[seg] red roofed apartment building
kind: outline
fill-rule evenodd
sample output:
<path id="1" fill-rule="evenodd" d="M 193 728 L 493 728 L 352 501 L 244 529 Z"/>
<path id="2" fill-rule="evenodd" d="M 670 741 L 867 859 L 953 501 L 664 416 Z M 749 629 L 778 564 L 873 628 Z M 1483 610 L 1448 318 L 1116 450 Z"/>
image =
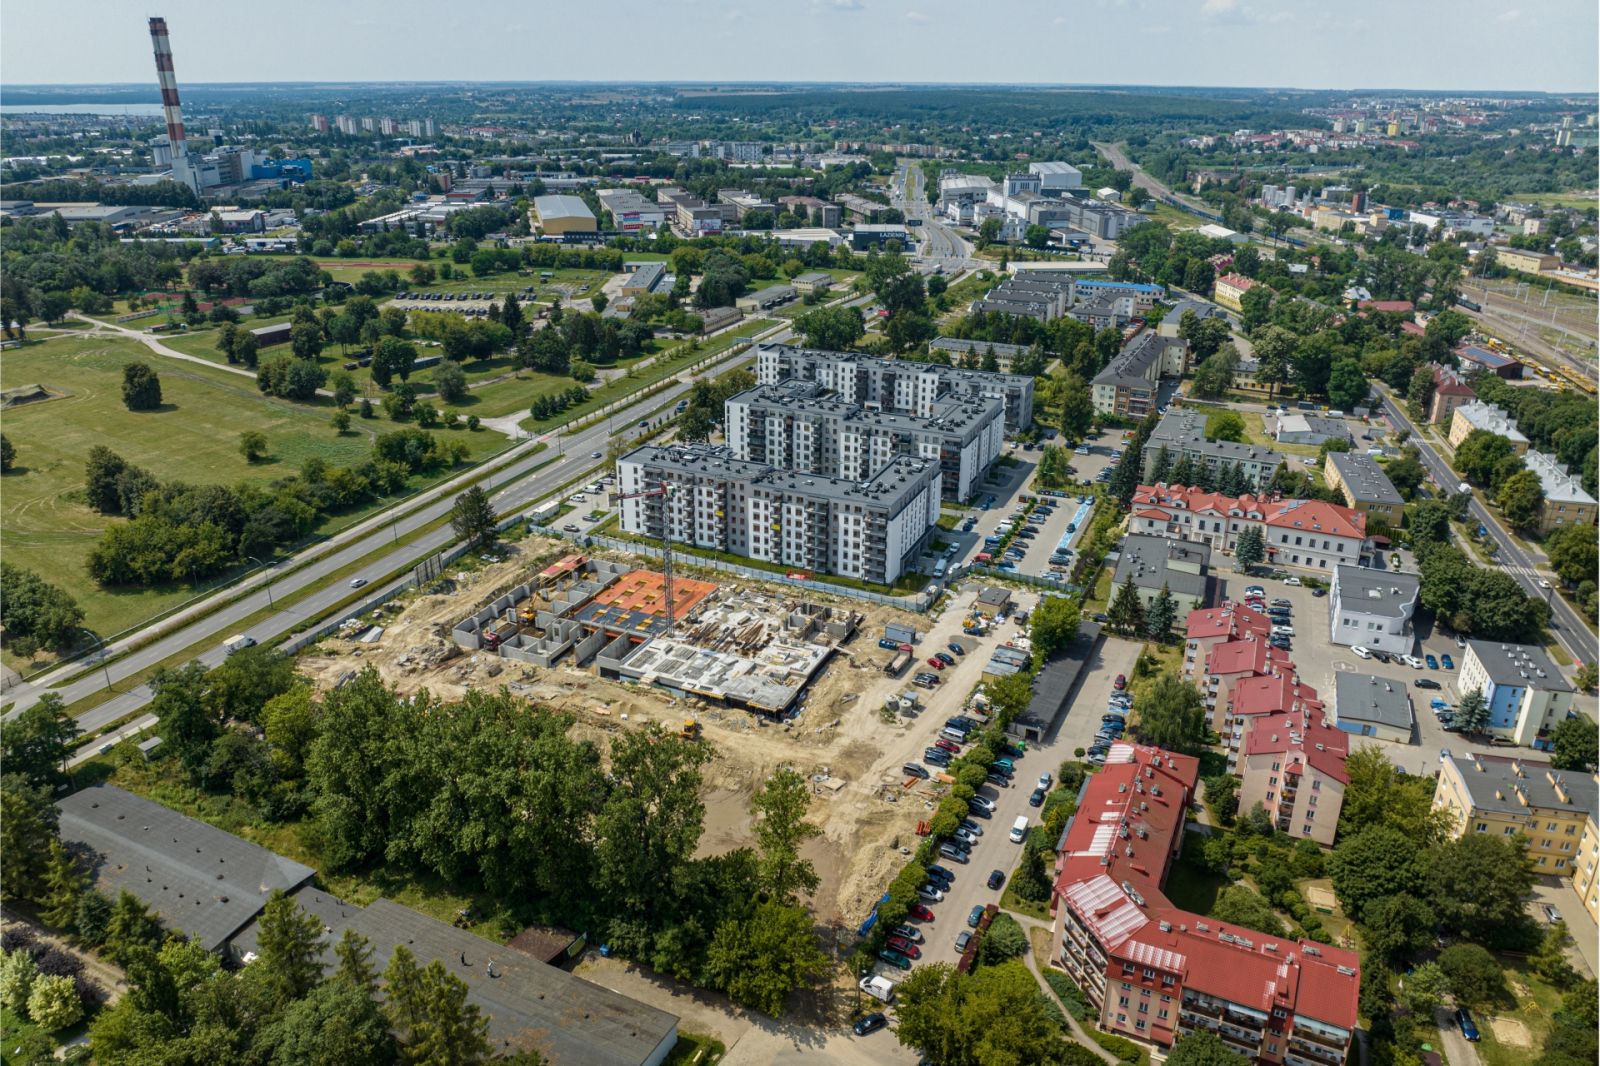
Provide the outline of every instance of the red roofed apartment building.
<path id="1" fill-rule="evenodd" d="M 1234 498 L 1186 486 L 1139 485 L 1132 502 L 1130 533 L 1204 542 L 1217 552 L 1232 553 L 1242 531 L 1253 526 L 1262 528 L 1268 564 L 1331 573 L 1341 563 L 1368 565 L 1372 551 L 1365 532 L 1366 515 L 1356 510 L 1318 500 L 1262 498 L 1249 494 Z"/>
<path id="2" fill-rule="evenodd" d="M 1217 304 L 1235 311 L 1242 311 L 1242 296 L 1256 286 L 1256 282 L 1239 274 L 1229 273 L 1216 278 L 1214 288 L 1214 299 Z"/>
<path id="3" fill-rule="evenodd" d="M 1079 805 L 1059 845 L 1054 893 L 1056 963 L 1065 968 L 1097 1011 L 1100 1028 L 1168 1048 L 1180 1037 L 1202 1029 L 1216 1033 L 1230 1049 L 1259 1062 L 1295 1066 L 1339 1066 L 1347 1061 L 1356 1022 L 1359 981 L 1358 956 L 1334 947 L 1266 935 L 1174 908 L 1161 892 L 1165 877 L 1182 844 L 1184 813 L 1195 792 L 1199 761 L 1153 748 L 1119 744 L 1112 747 L 1105 766 L 1087 779 Z"/>
<path id="4" fill-rule="evenodd" d="M 1433 374 L 1433 390 L 1427 417 L 1428 423 L 1434 425 L 1451 422 L 1455 409 L 1476 400 L 1475 390 L 1453 369 L 1439 364 L 1430 364 Z"/>
<path id="5" fill-rule="evenodd" d="M 1298 839 L 1310 839 L 1331 848 L 1348 778 L 1346 767 L 1349 734 L 1327 724 L 1318 703 L 1316 711 L 1270 714 L 1246 719 L 1246 736 L 1236 767 L 1242 781 L 1238 797 L 1240 811 L 1249 811 L 1259 802 L 1269 814 L 1278 830 Z"/>
<path id="6" fill-rule="evenodd" d="M 1220 645 L 1245 639 L 1252 636 L 1266 643 L 1272 624 L 1265 613 L 1238 603 L 1229 603 L 1221 607 L 1192 610 L 1186 617 L 1186 640 L 1184 656 L 1184 674 L 1195 678 L 1208 662 L 1212 650 Z"/>

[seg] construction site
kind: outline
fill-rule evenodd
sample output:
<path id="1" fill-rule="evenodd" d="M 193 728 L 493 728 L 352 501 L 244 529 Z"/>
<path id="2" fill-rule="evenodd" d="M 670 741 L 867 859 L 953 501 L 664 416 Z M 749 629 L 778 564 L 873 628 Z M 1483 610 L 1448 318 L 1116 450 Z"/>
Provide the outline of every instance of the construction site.
<path id="1" fill-rule="evenodd" d="M 409 593 L 306 651 L 299 667 L 321 688 L 337 687 L 369 664 L 404 695 L 424 689 L 449 700 L 471 690 L 499 688 L 572 717 L 574 734 L 596 739 L 650 723 L 712 745 L 717 755 L 705 769 L 703 855 L 752 844 L 750 803 L 757 789 L 777 769 L 791 766 L 813 781 L 812 819 L 824 832 L 805 846 L 823 881 L 811 902 L 820 921 L 852 932 L 904 858 L 949 783 L 909 778 L 898 768 L 923 750 L 938 714 L 962 711 L 989 658 L 968 635 L 971 651 L 938 687 L 914 688 L 884 668 L 901 655 L 880 645 L 889 632 L 939 648 L 927 630 L 939 626 L 960 637 L 972 594 L 962 594 L 940 614 L 920 614 L 829 594 L 825 585 L 803 590 L 698 572 L 673 574 L 670 625 L 665 577 L 654 560 L 573 552 L 569 543 L 536 534 L 498 549 L 500 561 L 447 573 L 426 589 Z"/>

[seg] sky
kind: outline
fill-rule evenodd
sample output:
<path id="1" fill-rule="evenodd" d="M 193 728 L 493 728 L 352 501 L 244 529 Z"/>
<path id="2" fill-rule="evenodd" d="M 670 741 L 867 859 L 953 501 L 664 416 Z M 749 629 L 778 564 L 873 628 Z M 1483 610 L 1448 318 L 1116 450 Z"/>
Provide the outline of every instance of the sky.
<path id="1" fill-rule="evenodd" d="M 179 82 L 487 80 L 542 81 L 799 81 L 1096 84 L 1597 92 L 1597 0 L 835 0 L 457 0 L 281 0 L 249 5 L 231 0 L 7 0 L 0 8 L 0 75 L 6 84 L 155 83 L 145 17 L 167 18 Z"/>

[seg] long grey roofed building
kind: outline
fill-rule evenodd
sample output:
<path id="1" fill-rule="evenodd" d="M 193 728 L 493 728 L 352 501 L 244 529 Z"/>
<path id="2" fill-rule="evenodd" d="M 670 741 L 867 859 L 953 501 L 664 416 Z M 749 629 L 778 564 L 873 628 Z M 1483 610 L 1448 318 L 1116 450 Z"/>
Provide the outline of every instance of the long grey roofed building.
<path id="1" fill-rule="evenodd" d="M 468 985 L 468 1001 L 477 1005 L 488 1019 L 491 1044 L 497 1052 L 536 1050 L 550 1066 L 654 1066 L 664 1060 L 676 1042 L 678 1018 L 513 949 L 457 928 L 382 897 L 364 908 L 347 903 L 316 886 L 306 885 L 293 894 L 296 904 L 319 919 L 324 931 L 324 967 L 337 965 L 332 949 L 347 928 L 367 939 L 373 950 L 372 965 L 381 972 L 398 946 L 405 945 L 423 967 L 435 960 Z M 236 940 L 233 947 L 239 958 L 257 949 L 258 926 L 253 922 Z"/>
<path id="2" fill-rule="evenodd" d="M 323 926 L 324 966 L 333 966 L 332 947 L 348 927 L 369 940 L 374 948 L 373 964 L 381 971 L 398 945 L 406 944 L 422 967 L 437 959 L 469 986 L 469 997 L 488 1017 L 491 1040 L 503 1050 L 537 1050 L 550 1064 L 598 1064 L 602 1066 L 657 1066 L 676 1043 L 678 1018 L 523 954 L 383 898 L 364 908 L 341 901 L 312 883 L 314 869 L 110 784 L 81 790 L 58 801 L 62 842 L 86 853 L 97 888 L 114 893 L 125 888 L 155 911 L 169 930 L 186 935 L 212 952 L 228 951 L 237 962 L 258 949 L 258 916 L 273 890 L 282 890 Z"/>
<path id="3" fill-rule="evenodd" d="M 1594 775 L 1578 771 L 1554 771 L 1550 764 L 1508 757 L 1470 753 L 1450 758 L 1455 766 L 1476 810 L 1527 817 L 1530 807 L 1561 808 L 1600 813 L 1600 787 Z M 1565 795 L 1558 794 L 1557 782 Z M 1526 804 L 1518 793 L 1526 795 Z"/>
<path id="4" fill-rule="evenodd" d="M 1131 575 L 1135 587 L 1158 592 L 1165 585 L 1174 596 L 1192 598 L 1199 607 L 1207 602 L 1208 578 L 1202 573 L 1198 574 L 1173 567 L 1174 562 L 1197 566 L 1203 571 L 1209 564 L 1210 547 L 1202 542 L 1181 541 L 1135 534 L 1130 534 L 1123 540 L 1113 580 L 1113 588 L 1119 587 Z"/>
<path id="5" fill-rule="evenodd" d="M 1348 601 L 1350 609 L 1363 614 L 1397 618 L 1410 618 L 1416 605 L 1420 584 L 1420 575 L 1413 573 L 1374 569 L 1348 564 L 1339 564 L 1336 570 L 1336 583 L 1339 587 L 1341 598 Z"/>
<path id="6" fill-rule="evenodd" d="M 1209 441 L 1205 439 L 1206 413 L 1200 410 L 1172 408 L 1161 419 L 1142 451 L 1143 468 L 1141 474 L 1144 481 L 1149 483 L 1161 448 L 1166 447 L 1172 462 L 1176 463 L 1180 456 L 1187 455 L 1194 461 L 1204 462 L 1215 471 L 1238 464 L 1253 489 L 1258 491 L 1269 482 L 1283 461 L 1277 452 L 1262 446 L 1228 441 Z"/>
<path id="7" fill-rule="evenodd" d="M 1468 639 L 1468 646 L 1475 652 L 1492 684 L 1519 688 L 1535 687 L 1548 691 L 1573 691 L 1572 686 L 1542 647 L 1533 645 L 1512 644 L 1480 639 Z"/>
<path id="8" fill-rule="evenodd" d="M 1348 487 L 1355 504 L 1403 506 L 1404 500 L 1381 467 L 1370 456 L 1354 452 L 1333 452 L 1329 457 L 1344 485 Z"/>
<path id="9" fill-rule="evenodd" d="M 1388 679 L 1345 671 L 1336 672 L 1336 691 L 1335 714 L 1337 723 L 1352 722 L 1374 723 L 1397 730 L 1410 730 L 1414 722 L 1409 697 L 1404 679 Z"/>
<path id="10" fill-rule="evenodd" d="M 274 890 L 290 891 L 312 879 L 315 870 L 115 786 L 102 784 L 81 790 L 58 801 L 62 843 L 85 849 L 96 886 L 114 896 L 124 888 L 148 905 L 169 929 L 186 935 L 211 951 L 219 951 L 235 933 L 253 920 Z"/>

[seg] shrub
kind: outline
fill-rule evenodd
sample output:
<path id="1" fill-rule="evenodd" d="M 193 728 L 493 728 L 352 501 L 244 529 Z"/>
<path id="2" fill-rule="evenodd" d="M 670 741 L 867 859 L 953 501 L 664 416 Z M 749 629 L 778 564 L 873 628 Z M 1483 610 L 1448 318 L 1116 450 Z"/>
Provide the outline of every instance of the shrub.
<path id="1" fill-rule="evenodd" d="M 1065 974 L 1055 970 L 1045 970 L 1044 977 L 1047 984 L 1065 1006 L 1067 1012 L 1073 1019 L 1082 1022 L 1089 1018 L 1090 1008 L 1080 989 L 1072 979 Z"/>

